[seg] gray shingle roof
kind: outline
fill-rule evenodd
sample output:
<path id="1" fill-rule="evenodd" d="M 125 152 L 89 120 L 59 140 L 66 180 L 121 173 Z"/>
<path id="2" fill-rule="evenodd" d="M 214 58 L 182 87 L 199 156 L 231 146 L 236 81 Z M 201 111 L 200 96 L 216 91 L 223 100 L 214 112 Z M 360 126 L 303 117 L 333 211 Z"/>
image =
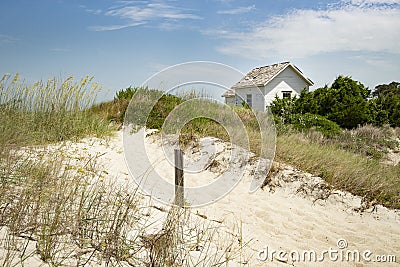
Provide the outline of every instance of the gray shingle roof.
<path id="1" fill-rule="evenodd" d="M 304 76 L 300 70 L 289 62 L 282 62 L 284 63 L 279 63 L 271 65 L 256 68 L 252 70 L 248 73 L 238 82 L 232 86 L 232 89 L 238 88 L 249 87 L 256 85 L 257 86 L 263 86 L 273 79 L 273 78 L 287 67 L 292 66 L 295 70 L 297 72 L 311 85 L 313 85 L 313 82 Z"/>
<path id="2" fill-rule="evenodd" d="M 226 91 L 225 91 L 223 95 L 221 96 L 226 97 L 234 97 L 235 95 L 235 91 L 231 89 L 230 89 Z"/>

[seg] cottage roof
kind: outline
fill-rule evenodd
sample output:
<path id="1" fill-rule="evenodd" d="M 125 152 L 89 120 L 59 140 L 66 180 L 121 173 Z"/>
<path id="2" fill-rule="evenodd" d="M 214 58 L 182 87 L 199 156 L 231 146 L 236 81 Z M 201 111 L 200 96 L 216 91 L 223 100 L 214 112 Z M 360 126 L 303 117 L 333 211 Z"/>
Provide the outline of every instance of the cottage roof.
<path id="1" fill-rule="evenodd" d="M 301 77 L 310 85 L 313 85 L 313 82 L 309 79 L 294 65 L 289 62 L 282 62 L 284 63 L 279 63 L 271 65 L 255 68 L 248 73 L 238 82 L 232 86 L 232 89 L 238 88 L 258 86 L 264 86 L 268 83 L 281 72 L 288 67 L 290 67 Z"/>
<path id="2" fill-rule="evenodd" d="M 230 90 L 225 91 L 223 95 L 221 96 L 226 97 L 235 97 L 235 91 L 232 89 L 228 89 Z"/>

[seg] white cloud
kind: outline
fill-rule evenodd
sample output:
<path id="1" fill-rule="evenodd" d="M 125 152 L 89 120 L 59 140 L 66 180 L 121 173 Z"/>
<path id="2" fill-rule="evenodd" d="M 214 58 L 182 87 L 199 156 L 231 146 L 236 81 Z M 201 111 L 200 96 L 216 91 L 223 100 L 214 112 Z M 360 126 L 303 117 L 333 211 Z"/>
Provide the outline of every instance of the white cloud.
<path id="1" fill-rule="evenodd" d="M 399 4 L 400 2 L 400 0 L 347 0 L 344 2 L 348 2 L 357 5 L 366 5 L 381 4 L 390 5 L 395 4 Z"/>
<path id="2" fill-rule="evenodd" d="M 13 37 L 8 35 L 0 34 L 0 45 L 3 44 L 11 44 L 16 42 L 17 40 L 17 39 Z"/>
<path id="3" fill-rule="evenodd" d="M 129 27 L 138 26 L 146 23 L 142 22 L 138 22 L 136 23 L 130 23 L 122 25 L 116 25 L 98 26 L 90 26 L 89 29 L 93 31 L 107 31 L 118 30 Z"/>
<path id="4" fill-rule="evenodd" d="M 223 14 L 234 15 L 247 13 L 253 10 L 255 10 L 255 5 L 253 5 L 251 6 L 239 7 L 234 9 L 222 10 L 221 10 L 216 13 L 220 14 Z"/>
<path id="5" fill-rule="evenodd" d="M 235 0 L 213 0 L 213 1 L 225 4 L 228 4 L 234 1 Z"/>
<path id="6" fill-rule="evenodd" d="M 263 23 L 256 26 L 248 32 L 218 32 L 218 36 L 222 37 L 228 40 L 222 47 L 218 48 L 219 51 L 228 54 L 241 55 L 251 58 L 265 58 L 278 55 L 288 58 L 300 58 L 329 52 L 348 51 L 359 51 L 384 52 L 400 54 L 400 36 L 397 31 L 400 27 L 400 8 L 396 5 L 379 5 L 383 2 L 390 2 L 390 0 L 369 0 L 369 2 L 381 3 L 367 6 L 361 6 L 347 1 L 324 10 L 313 10 L 309 9 L 295 10 L 284 15 L 274 16 Z"/>
<path id="7" fill-rule="evenodd" d="M 56 53 L 63 53 L 71 51 L 71 50 L 70 48 L 56 47 L 55 48 L 51 48 L 50 51 Z"/>
<path id="8" fill-rule="evenodd" d="M 163 3 L 159 1 L 155 3 L 147 1 L 119 1 L 120 5 L 112 8 L 105 12 L 104 11 L 104 15 L 109 16 L 120 18 L 130 22 L 122 25 L 96 26 L 89 28 L 97 31 L 116 30 L 128 27 L 136 26 L 148 23 L 150 21 L 160 20 L 164 22 L 167 21 L 176 21 L 186 19 L 201 19 L 201 17 L 186 11 L 178 7 Z"/>
<path id="9" fill-rule="evenodd" d="M 116 16 L 129 19 L 136 21 L 143 21 L 152 20 L 156 18 L 173 19 L 199 19 L 198 15 L 195 15 L 188 13 L 181 12 L 176 8 L 172 6 L 160 3 L 156 3 L 154 4 L 150 3 L 143 6 L 128 6 L 117 9 L 111 10 L 104 14 L 111 16 Z"/>
<path id="10" fill-rule="evenodd" d="M 86 12 L 96 15 L 98 15 L 102 13 L 102 10 L 100 9 L 86 9 Z"/>

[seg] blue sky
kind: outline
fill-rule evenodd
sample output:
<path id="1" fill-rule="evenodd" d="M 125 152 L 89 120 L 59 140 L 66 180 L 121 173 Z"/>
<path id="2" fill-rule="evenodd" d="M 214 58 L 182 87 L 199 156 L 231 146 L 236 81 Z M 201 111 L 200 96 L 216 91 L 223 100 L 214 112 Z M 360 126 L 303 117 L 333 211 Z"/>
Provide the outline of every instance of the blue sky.
<path id="1" fill-rule="evenodd" d="M 89 74 L 108 91 L 110 99 L 115 91 L 131 85 L 139 85 L 150 76 L 168 66 L 190 61 L 214 61 L 229 65 L 245 73 L 256 67 L 290 60 L 315 82 L 314 89 L 330 83 L 340 74 L 351 76 L 372 88 L 379 84 L 400 80 L 400 0 L 338 0 L 334 1 L 264 0 L 247 1 L 239 0 L 146 0 L 131 1 L 113 0 L 82 1 L 73 0 L 1 0 L 0 5 L 0 75 L 17 72 L 28 82 L 55 77 L 67 77 L 73 74 L 77 79 Z"/>

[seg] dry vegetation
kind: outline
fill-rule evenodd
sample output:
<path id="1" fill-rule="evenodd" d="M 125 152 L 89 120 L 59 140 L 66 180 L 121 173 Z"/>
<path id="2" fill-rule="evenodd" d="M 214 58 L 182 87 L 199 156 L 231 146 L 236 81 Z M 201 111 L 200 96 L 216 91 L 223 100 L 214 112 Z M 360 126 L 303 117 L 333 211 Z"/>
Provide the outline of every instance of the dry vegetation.
<path id="1" fill-rule="evenodd" d="M 400 208 L 400 190 L 399 186 L 400 166 L 385 165 L 376 160 L 368 158 L 362 155 L 339 148 L 334 144 L 321 144 L 317 142 L 313 142 L 307 135 L 299 133 L 298 134 L 282 135 L 278 137 L 277 152 L 277 160 L 289 163 L 303 170 L 314 174 L 321 177 L 329 183 L 335 188 L 345 190 L 354 194 L 364 197 L 365 201 L 374 201 L 389 207 L 396 208 Z"/>
<path id="2" fill-rule="evenodd" d="M 45 263 L 51 266 L 71 265 L 76 266 L 94 265 L 111 266 L 119 266 L 123 264 L 133 266 L 221 266 L 237 257 L 242 246 L 237 231 L 225 229 L 219 224 L 207 222 L 184 209 L 178 208 L 167 209 L 161 226 L 158 231 L 149 234 L 149 225 L 154 224 L 150 219 L 149 205 L 135 189 L 123 187 L 107 176 L 107 172 L 98 165 L 96 157 L 87 158 L 65 153 L 63 141 L 76 140 L 88 135 L 106 137 L 112 133 L 114 129 L 102 113 L 92 107 L 99 87 L 88 77 L 76 83 L 71 77 L 61 82 L 56 79 L 44 83 L 39 82 L 30 87 L 19 80 L 18 76 L 12 77 L 6 75 L 0 82 L 0 194 L 0 266 L 37 265 Z M 58 143 L 49 150 L 48 143 Z"/>

